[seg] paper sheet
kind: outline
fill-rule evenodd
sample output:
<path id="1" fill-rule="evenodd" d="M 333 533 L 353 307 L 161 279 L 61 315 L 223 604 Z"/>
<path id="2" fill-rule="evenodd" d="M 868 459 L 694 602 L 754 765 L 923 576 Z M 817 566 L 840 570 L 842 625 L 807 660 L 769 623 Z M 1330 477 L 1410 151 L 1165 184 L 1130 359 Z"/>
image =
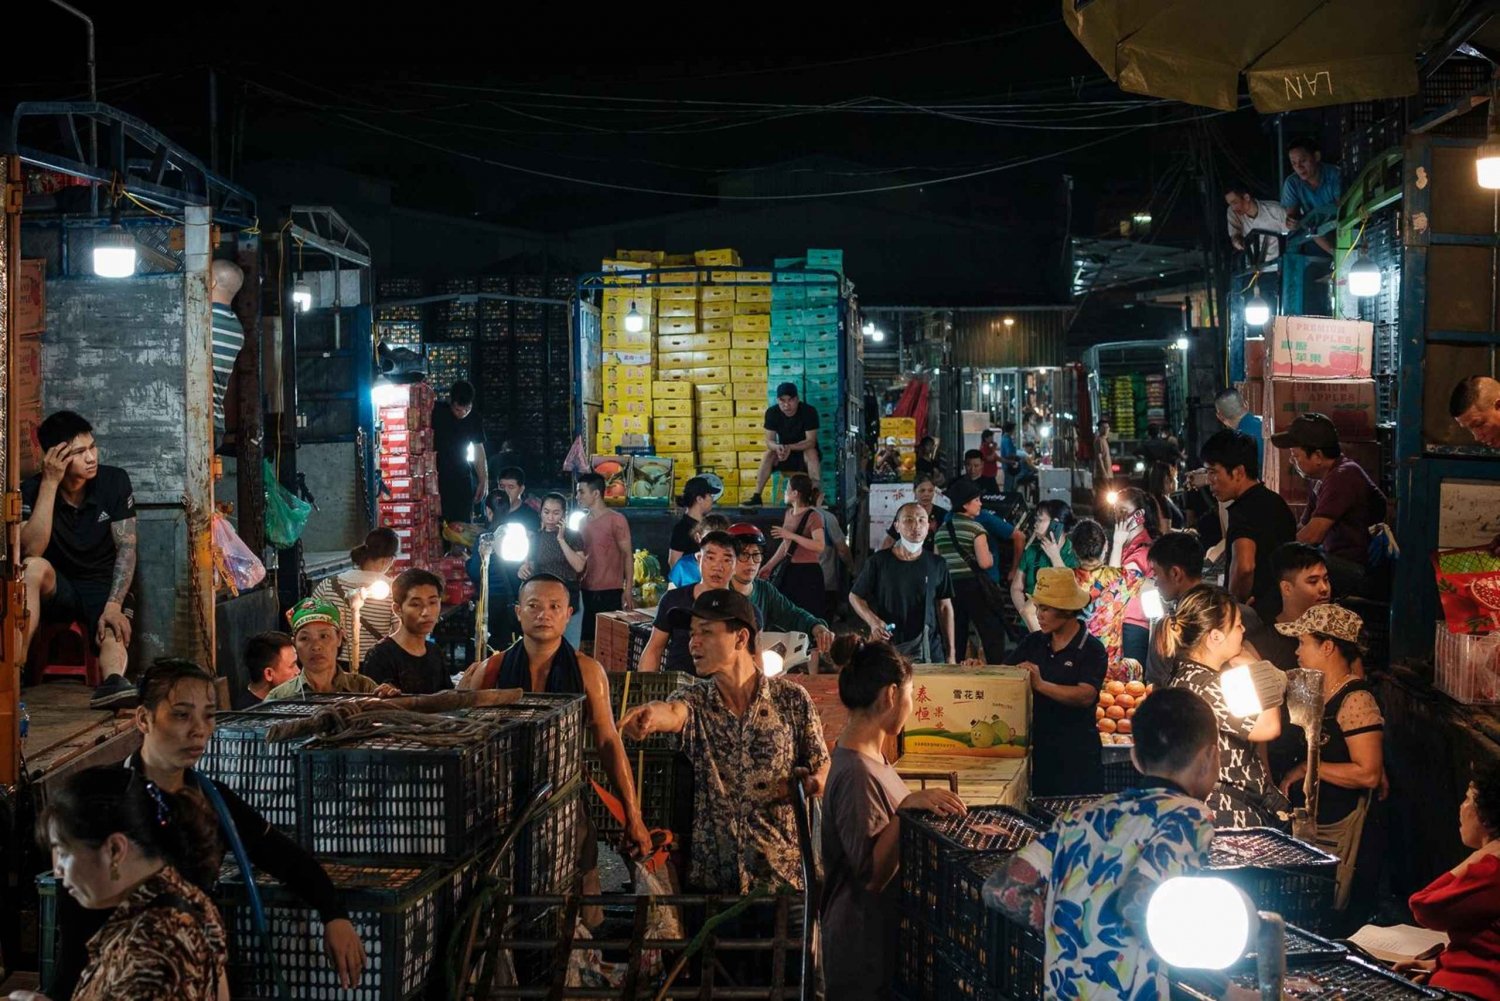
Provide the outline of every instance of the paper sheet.
<path id="1" fill-rule="evenodd" d="M 1403 924 L 1387 927 L 1365 925 L 1348 940 L 1372 956 L 1387 962 L 1396 962 L 1429 957 L 1448 945 L 1449 937 L 1444 933 Z"/>

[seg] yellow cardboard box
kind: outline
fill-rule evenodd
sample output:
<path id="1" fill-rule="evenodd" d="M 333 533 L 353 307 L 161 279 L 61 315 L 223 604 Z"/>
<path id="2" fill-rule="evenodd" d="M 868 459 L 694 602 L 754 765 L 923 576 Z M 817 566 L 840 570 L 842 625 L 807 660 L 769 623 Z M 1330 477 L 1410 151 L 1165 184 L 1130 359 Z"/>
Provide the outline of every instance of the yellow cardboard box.
<path id="1" fill-rule="evenodd" d="M 741 450 L 737 452 L 738 460 L 738 464 L 741 469 L 758 469 L 765 452 L 764 448 L 754 451 L 748 450 Z"/>
<path id="2" fill-rule="evenodd" d="M 733 399 L 728 386 L 723 384 L 701 383 L 696 386 L 697 399 L 700 403 L 710 401 L 729 401 Z"/>
<path id="3" fill-rule="evenodd" d="M 662 317 L 657 320 L 656 328 L 658 336 L 681 334 L 695 334 L 698 330 L 698 319 L 694 316 L 684 316 L 680 317 Z"/>
<path id="4" fill-rule="evenodd" d="M 736 455 L 733 451 L 713 452 L 706 450 L 700 450 L 699 457 L 699 465 L 701 469 L 707 470 L 711 469 L 724 473 L 736 469 Z"/>
<path id="5" fill-rule="evenodd" d="M 758 478 L 758 469 L 748 469 L 742 468 L 738 470 L 738 483 L 743 487 L 748 487 L 752 488 L 756 485 Z"/>
<path id="6" fill-rule="evenodd" d="M 612 260 L 624 262 L 639 262 L 649 264 L 661 264 L 665 258 L 665 252 L 648 250 L 631 250 L 617 249 Z"/>
<path id="7" fill-rule="evenodd" d="M 601 363 L 606 367 L 613 365 L 651 367 L 654 363 L 654 353 L 651 348 L 628 350 L 606 350 L 602 352 Z"/>
<path id="8" fill-rule="evenodd" d="M 913 709 L 905 724 L 904 748 L 907 754 L 935 754 L 974 757 L 1025 758 L 1030 741 L 1031 691 L 1028 673 L 1016 668 L 993 666 L 966 668 L 950 665 L 920 665 L 915 668 Z"/>
<path id="9" fill-rule="evenodd" d="M 746 283 L 769 284 L 771 280 L 771 273 L 766 271 L 711 271 L 709 275 L 709 280 L 716 283 Z"/>
<path id="10" fill-rule="evenodd" d="M 706 419 L 735 418 L 735 406 L 733 400 L 711 399 L 704 399 L 700 398 L 697 403 L 697 415 L 700 420 Z"/>
<path id="11" fill-rule="evenodd" d="M 926 753 L 908 753 L 895 762 L 896 770 L 912 792 L 927 787 L 947 787 L 946 782 L 929 778 L 925 780 L 917 776 L 938 774 L 952 776 L 957 782 L 957 794 L 968 803 L 1007 806 L 1023 808 L 1029 792 L 1029 770 L 1027 757 L 998 758 Z"/>
<path id="12" fill-rule="evenodd" d="M 734 400 L 739 401 L 755 401 L 764 407 L 764 402 L 767 398 L 768 386 L 765 381 L 752 382 L 736 382 L 733 388 Z"/>
<path id="13" fill-rule="evenodd" d="M 692 300 L 681 299 L 679 300 L 661 300 L 656 316 L 663 319 L 670 318 L 696 318 L 698 314 L 698 304 L 696 299 Z"/>
<path id="14" fill-rule="evenodd" d="M 604 291 L 602 301 L 602 311 L 607 315 L 625 315 L 633 306 L 638 313 L 647 316 L 654 314 L 657 304 L 650 294 L 652 290 L 649 286 L 643 286 L 638 289 L 625 289 L 614 287 L 607 287 Z"/>
<path id="15" fill-rule="evenodd" d="M 718 417 L 706 418 L 700 412 L 698 422 L 698 429 L 701 436 L 728 435 L 732 436 L 735 432 L 735 419 L 731 417 Z M 715 451 L 715 449 L 703 449 L 707 451 Z"/>
<path id="16" fill-rule="evenodd" d="M 692 436 L 696 424 L 692 417 L 669 417 L 655 419 L 652 423 L 652 430 L 655 435 L 672 434 Z"/>
<path id="17" fill-rule="evenodd" d="M 767 406 L 765 396 L 754 399 L 747 399 L 735 398 L 735 411 L 737 417 L 743 417 L 754 416 L 758 419 L 763 421 Z"/>
<path id="18" fill-rule="evenodd" d="M 599 430 L 600 434 L 609 434 L 618 439 L 627 434 L 648 434 L 650 429 L 649 425 L 651 418 L 647 416 L 615 414 L 616 415 L 600 414 Z"/>
<path id="19" fill-rule="evenodd" d="M 764 449 L 766 445 L 764 434 L 750 434 L 738 433 L 733 436 L 736 450 L 743 450 L 755 448 L 760 448 Z"/>
<path id="20" fill-rule="evenodd" d="M 726 365 L 695 366 L 691 371 L 691 379 L 698 385 L 728 383 L 730 380 L 730 367 Z"/>
<path id="21" fill-rule="evenodd" d="M 732 349 L 757 349 L 764 357 L 770 343 L 770 332 L 762 332 L 740 331 L 732 334 Z"/>
<path id="22" fill-rule="evenodd" d="M 736 315 L 733 319 L 733 332 L 759 332 L 770 333 L 770 315 Z"/>
<path id="23" fill-rule="evenodd" d="M 771 303 L 772 291 L 771 286 L 739 285 L 735 291 L 735 303 Z"/>
<path id="24" fill-rule="evenodd" d="M 735 302 L 735 316 L 762 316 L 769 317 L 772 310 L 772 304 L 769 300 L 758 302 Z"/>
<path id="25" fill-rule="evenodd" d="M 656 455 L 667 456 L 673 453 L 691 453 L 693 448 L 693 437 L 689 434 L 665 433 L 656 433 L 651 436 Z"/>
<path id="26" fill-rule="evenodd" d="M 733 434 L 751 434 L 764 435 L 764 419 L 762 414 L 754 416 L 736 416 L 733 422 Z"/>
<path id="27" fill-rule="evenodd" d="M 649 329 L 639 332 L 627 332 L 623 330 L 612 331 L 606 330 L 602 332 L 602 349 L 606 351 L 639 352 L 649 355 L 652 348 L 652 334 Z"/>
<path id="28" fill-rule="evenodd" d="M 701 331 L 707 333 L 730 333 L 733 328 L 733 316 L 716 318 L 700 319 L 699 323 Z"/>
<path id="29" fill-rule="evenodd" d="M 735 314 L 735 301 L 726 301 L 706 302 L 699 305 L 699 316 L 704 319 L 713 319 L 732 318 Z"/>
<path id="30" fill-rule="evenodd" d="M 696 349 L 695 341 L 699 335 L 695 333 L 661 333 L 656 340 L 656 347 L 659 354 L 666 354 L 683 351 L 691 351 Z"/>
<path id="31" fill-rule="evenodd" d="M 593 448 L 594 454 L 613 454 L 616 447 L 616 442 L 613 436 L 604 434 L 596 434 L 594 439 Z"/>
<path id="32" fill-rule="evenodd" d="M 725 286 L 705 285 L 700 287 L 699 298 L 701 303 L 718 303 L 727 302 L 732 303 L 734 299 L 734 286 Z"/>
<path id="33" fill-rule="evenodd" d="M 766 368 L 768 360 L 767 349 L 733 347 L 730 353 L 730 364 L 734 366 Z"/>
<path id="34" fill-rule="evenodd" d="M 652 397 L 657 400 L 687 400 L 690 404 L 693 399 L 693 390 L 691 384 L 678 381 L 669 381 L 657 380 L 652 383 Z"/>
<path id="35" fill-rule="evenodd" d="M 657 365 L 660 370 L 676 369 L 691 369 L 699 363 L 699 352 L 688 350 L 680 351 L 659 351 L 657 357 Z"/>
<path id="36" fill-rule="evenodd" d="M 757 382 L 769 382 L 768 369 L 764 363 L 759 365 L 747 366 L 731 365 L 731 381 L 738 383 L 742 381 Z"/>
<path id="37" fill-rule="evenodd" d="M 605 365 L 602 374 L 603 383 L 606 387 L 614 383 L 633 381 L 651 382 L 654 375 L 654 367 L 650 365 L 635 365 L 614 363 Z"/>
<path id="38" fill-rule="evenodd" d="M 700 266 L 708 266 L 737 267 L 741 266 L 741 257 L 735 249 L 716 249 L 714 250 L 700 250 L 693 253 L 694 263 Z"/>
<path id="39" fill-rule="evenodd" d="M 696 333 L 660 334 L 656 340 L 657 350 L 665 352 L 722 350 L 729 350 L 731 343 L 731 335 L 723 332 L 704 332 L 700 331 Z"/>
<path id="40" fill-rule="evenodd" d="M 643 418 L 650 418 L 653 413 L 653 402 L 650 398 L 642 399 L 631 399 L 606 397 L 604 401 L 604 408 L 605 412 L 621 415 L 631 415 Z"/>
<path id="41" fill-rule="evenodd" d="M 659 399 L 653 400 L 653 416 L 659 418 L 694 418 L 694 408 L 693 401 L 689 399 Z"/>
<path id="42" fill-rule="evenodd" d="M 693 283 L 677 285 L 662 285 L 655 290 L 661 304 L 666 304 L 672 302 L 691 302 L 696 303 L 699 285 Z"/>
<path id="43" fill-rule="evenodd" d="M 698 439 L 698 448 L 705 453 L 727 452 L 735 450 L 735 436 L 726 434 L 716 434 L 710 435 L 700 433 Z"/>

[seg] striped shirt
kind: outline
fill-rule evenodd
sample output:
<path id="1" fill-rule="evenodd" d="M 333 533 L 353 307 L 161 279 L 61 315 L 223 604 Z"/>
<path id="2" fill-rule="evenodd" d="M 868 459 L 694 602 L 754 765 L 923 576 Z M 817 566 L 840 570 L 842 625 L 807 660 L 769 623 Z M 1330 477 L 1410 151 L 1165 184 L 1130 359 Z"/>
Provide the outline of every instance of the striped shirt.
<path id="1" fill-rule="evenodd" d="M 946 561 L 950 577 L 956 580 L 972 578 L 974 574 L 967 558 L 974 558 L 976 538 L 985 534 L 985 528 L 976 520 L 963 515 L 953 514 L 935 533 L 935 552 Z M 954 546 L 955 536 L 958 546 Z"/>
<path id="2" fill-rule="evenodd" d="M 216 430 L 222 433 L 225 429 L 225 400 L 230 378 L 238 355 L 245 342 L 245 334 L 240 319 L 229 306 L 215 302 L 212 307 L 212 358 L 214 393 L 214 420 Z"/>

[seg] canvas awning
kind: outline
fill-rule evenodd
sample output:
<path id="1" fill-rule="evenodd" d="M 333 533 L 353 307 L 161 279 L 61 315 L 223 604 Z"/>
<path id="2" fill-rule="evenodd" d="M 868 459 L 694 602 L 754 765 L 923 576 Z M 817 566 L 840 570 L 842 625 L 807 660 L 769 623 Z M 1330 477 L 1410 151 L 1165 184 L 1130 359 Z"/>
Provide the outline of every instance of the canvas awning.
<path id="1" fill-rule="evenodd" d="M 1244 75 L 1253 104 L 1263 114 L 1415 94 L 1418 88 L 1418 56 L 1439 40 L 1447 28 L 1464 15 L 1470 0 L 1262 0 L 1256 3 L 1236 3 L 1229 0 L 1062 0 L 1063 16 L 1071 31 L 1113 80 L 1125 91 L 1225 110 L 1239 107 L 1240 75 Z"/>

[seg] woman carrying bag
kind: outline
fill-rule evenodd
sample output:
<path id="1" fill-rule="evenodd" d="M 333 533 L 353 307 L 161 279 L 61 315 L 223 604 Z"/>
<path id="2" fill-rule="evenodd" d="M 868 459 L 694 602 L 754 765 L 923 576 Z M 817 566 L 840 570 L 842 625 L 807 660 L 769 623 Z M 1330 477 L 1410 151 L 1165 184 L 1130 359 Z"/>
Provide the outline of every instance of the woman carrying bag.
<path id="1" fill-rule="evenodd" d="M 1000 614 L 1006 596 L 988 574 L 995 561 L 985 528 L 976 519 L 981 506 L 981 493 L 975 482 L 965 477 L 953 481 L 946 493 L 951 505 L 951 515 L 937 531 L 936 551 L 947 563 L 954 590 L 956 662 L 966 660 L 970 623 L 978 630 L 985 664 L 1000 664 L 1005 652 L 1005 624 Z"/>
<path id="2" fill-rule="evenodd" d="M 817 618 L 823 618 L 826 602 L 820 556 L 826 545 L 822 516 L 815 510 L 820 494 L 807 474 L 799 473 L 790 477 L 785 492 L 788 509 L 782 525 L 771 529 L 771 536 L 782 541 L 782 545 L 761 571 L 761 576 L 774 584 L 795 604 Z"/>

